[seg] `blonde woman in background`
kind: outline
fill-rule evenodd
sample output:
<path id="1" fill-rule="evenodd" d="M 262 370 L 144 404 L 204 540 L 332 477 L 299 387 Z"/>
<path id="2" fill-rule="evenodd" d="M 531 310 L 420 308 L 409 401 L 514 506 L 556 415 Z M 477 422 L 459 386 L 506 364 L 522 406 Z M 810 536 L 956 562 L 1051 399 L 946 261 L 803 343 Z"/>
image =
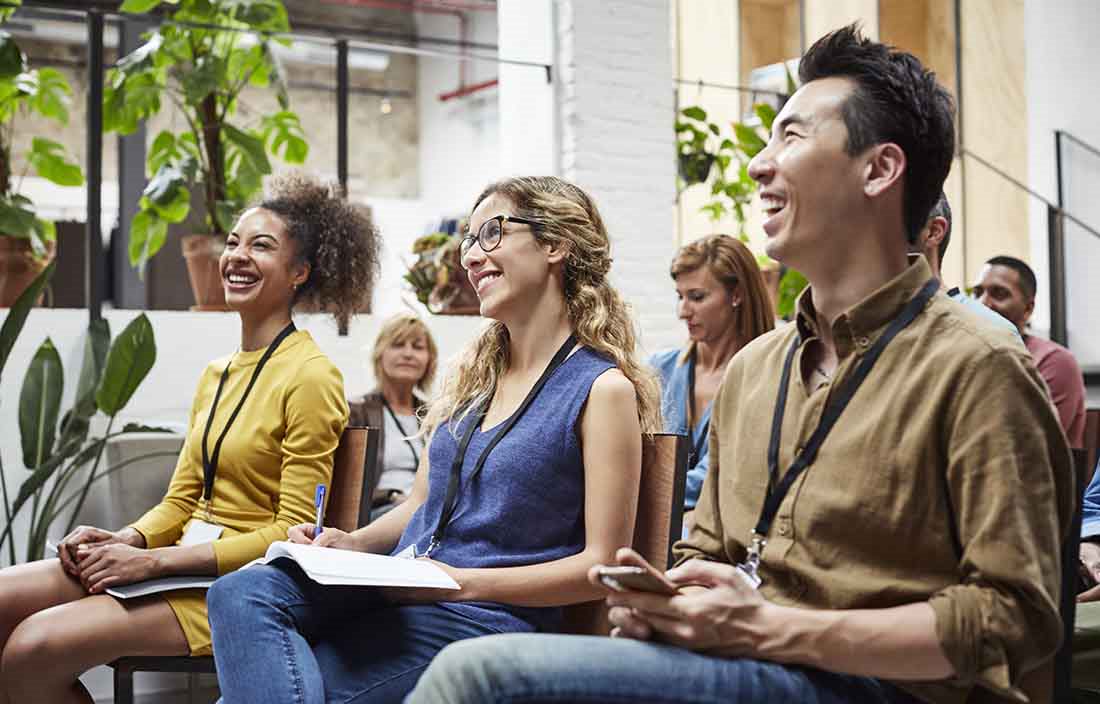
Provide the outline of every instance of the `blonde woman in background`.
<path id="1" fill-rule="evenodd" d="M 372 352 L 372 366 L 377 385 L 375 390 L 356 401 L 349 401 L 350 425 L 381 428 L 383 432 L 374 457 L 367 459 L 367 468 L 375 470 L 365 475 L 370 484 L 372 521 L 405 500 L 410 492 L 425 443 L 420 433 L 419 412 L 423 405 L 422 397 L 430 393 L 438 361 L 437 346 L 425 323 L 414 314 L 402 313 L 392 317 L 384 323 L 376 339 Z"/>
<path id="2" fill-rule="evenodd" d="M 433 560 L 462 586 L 460 590 L 327 588 L 311 582 L 291 563 L 280 561 L 234 574 L 215 583 L 209 598 L 221 692 L 233 704 L 336 701 L 389 702 L 402 700 L 438 651 L 451 642 L 494 633 L 557 629 L 563 605 L 598 599 L 604 591 L 586 581 L 588 568 L 612 560 L 616 548 L 631 541 L 642 457 L 642 434 L 660 430 L 659 387 L 653 375 L 635 358 L 636 334 L 627 308 L 608 280 L 611 261 L 608 233 L 592 199 L 578 187 L 553 177 L 512 178 L 489 186 L 476 201 L 462 245 L 462 263 L 479 296 L 481 314 L 492 321 L 470 345 L 427 412 L 423 424 L 429 447 L 407 499 L 371 525 L 349 534 L 328 527 L 316 538 L 311 524 L 292 528 L 291 539 L 348 550 L 416 556 Z"/>
<path id="3" fill-rule="evenodd" d="M 691 514 L 698 500 L 708 465 L 708 440 L 712 403 L 730 358 L 747 343 L 774 328 L 774 311 L 761 272 L 751 251 L 736 238 L 721 233 L 701 238 L 682 247 L 675 256 L 670 267 L 678 298 L 677 313 L 687 326 L 689 341 L 686 347 L 657 353 L 649 361 L 660 374 L 662 385 L 662 408 L 666 431 L 688 436 L 690 445 L 685 501 L 684 535 L 689 532 L 692 521 Z"/>

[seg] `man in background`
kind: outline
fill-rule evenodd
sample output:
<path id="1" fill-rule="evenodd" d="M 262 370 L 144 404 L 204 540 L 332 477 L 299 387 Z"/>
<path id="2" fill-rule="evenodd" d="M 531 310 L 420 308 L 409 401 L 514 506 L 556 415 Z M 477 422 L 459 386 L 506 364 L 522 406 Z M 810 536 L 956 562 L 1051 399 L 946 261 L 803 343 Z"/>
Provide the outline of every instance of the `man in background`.
<path id="1" fill-rule="evenodd" d="M 948 290 L 943 282 L 942 266 L 950 240 L 952 228 L 952 212 L 946 194 L 941 191 L 940 195 L 917 241 L 911 249 L 911 254 L 923 254 L 936 278 L 941 281 L 941 288 L 947 296 L 988 321 L 1004 329 L 1011 330 L 1017 339 L 1022 340 L 1016 326 L 991 308 L 987 307 L 955 286 Z"/>
<path id="2" fill-rule="evenodd" d="M 1085 403 L 1086 395 L 1082 373 L 1072 353 L 1064 347 L 1052 341 L 1028 333 L 1028 325 L 1034 309 L 1037 281 L 1034 272 L 1025 262 L 1011 256 L 996 256 L 987 261 L 973 289 L 974 295 L 981 303 L 1015 324 L 1042 377 L 1045 381 L 1071 447 L 1083 448 L 1086 413 Z"/>

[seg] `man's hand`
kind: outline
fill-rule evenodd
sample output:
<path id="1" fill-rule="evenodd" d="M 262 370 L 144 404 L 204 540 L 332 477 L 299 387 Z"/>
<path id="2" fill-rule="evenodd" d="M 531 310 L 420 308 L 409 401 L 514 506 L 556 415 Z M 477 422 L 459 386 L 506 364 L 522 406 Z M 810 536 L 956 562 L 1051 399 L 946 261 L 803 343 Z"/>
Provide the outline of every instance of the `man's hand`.
<path id="1" fill-rule="evenodd" d="M 756 653 L 759 644 L 768 631 L 765 622 L 769 605 L 756 590 L 750 587 L 734 566 L 722 563 L 694 560 L 666 572 L 666 578 L 684 587 L 679 595 L 669 596 L 631 591 L 609 594 L 606 602 L 612 606 L 609 617 L 615 627 L 611 636 L 644 639 L 654 638 L 697 651 L 718 651 L 725 655 L 743 655 Z M 616 556 L 619 564 L 653 568 L 633 550 L 622 548 Z M 589 579 L 596 577 L 593 569 Z"/>
<path id="2" fill-rule="evenodd" d="M 57 546 L 58 556 L 65 572 L 76 578 L 81 579 L 81 568 L 79 564 L 78 550 L 83 547 L 97 545 L 122 544 L 137 547 L 145 547 L 144 537 L 132 528 L 125 528 L 116 532 L 109 531 L 94 527 L 81 525 L 77 527 L 60 541 Z"/>
<path id="3" fill-rule="evenodd" d="M 160 565 L 154 551 L 117 542 L 113 543 L 90 545 L 85 544 L 78 547 L 79 578 L 89 594 L 103 593 L 107 587 L 129 584 L 160 576 Z"/>
<path id="4" fill-rule="evenodd" d="M 1090 541 L 1081 541 L 1079 549 L 1079 556 L 1084 568 L 1097 584 L 1091 588 L 1077 595 L 1077 602 L 1083 602 L 1100 601 L 1100 544 Z"/>

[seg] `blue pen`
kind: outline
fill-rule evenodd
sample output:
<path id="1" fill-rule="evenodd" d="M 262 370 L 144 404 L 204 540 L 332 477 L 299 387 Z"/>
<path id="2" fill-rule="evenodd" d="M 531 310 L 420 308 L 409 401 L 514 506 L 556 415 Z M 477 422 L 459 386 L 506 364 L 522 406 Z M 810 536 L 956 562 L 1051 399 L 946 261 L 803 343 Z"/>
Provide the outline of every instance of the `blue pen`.
<path id="1" fill-rule="evenodd" d="M 316 518 L 315 525 L 315 537 L 320 536 L 323 530 L 323 520 L 326 488 L 324 484 L 318 484 L 316 488 L 315 499 Z"/>

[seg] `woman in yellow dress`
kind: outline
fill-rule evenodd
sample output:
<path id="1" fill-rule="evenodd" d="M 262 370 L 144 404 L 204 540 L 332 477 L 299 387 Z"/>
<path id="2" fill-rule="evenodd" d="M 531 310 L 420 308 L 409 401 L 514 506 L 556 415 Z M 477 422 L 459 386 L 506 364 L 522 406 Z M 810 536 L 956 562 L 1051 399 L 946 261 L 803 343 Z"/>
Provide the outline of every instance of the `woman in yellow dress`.
<path id="1" fill-rule="evenodd" d="M 330 480 L 334 452 L 349 415 L 341 375 L 305 331 L 296 331 L 290 317 L 295 303 L 311 302 L 345 323 L 370 293 L 377 269 L 377 234 L 367 215 L 340 197 L 335 189 L 298 175 L 278 180 L 266 200 L 243 213 L 230 234 L 219 263 L 227 304 L 241 316 L 240 351 L 211 362 L 200 377 L 184 445 L 165 499 L 133 524 L 115 532 L 82 525 L 59 543 L 59 557 L 0 570 L 0 702 L 92 702 L 77 677 L 90 667 L 133 655 L 209 655 L 210 631 L 203 589 L 182 590 L 122 601 L 103 593 L 108 587 L 174 575 L 222 575 L 262 555 L 271 542 L 286 538 L 289 527 L 313 519 L 315 487 Z"/>

